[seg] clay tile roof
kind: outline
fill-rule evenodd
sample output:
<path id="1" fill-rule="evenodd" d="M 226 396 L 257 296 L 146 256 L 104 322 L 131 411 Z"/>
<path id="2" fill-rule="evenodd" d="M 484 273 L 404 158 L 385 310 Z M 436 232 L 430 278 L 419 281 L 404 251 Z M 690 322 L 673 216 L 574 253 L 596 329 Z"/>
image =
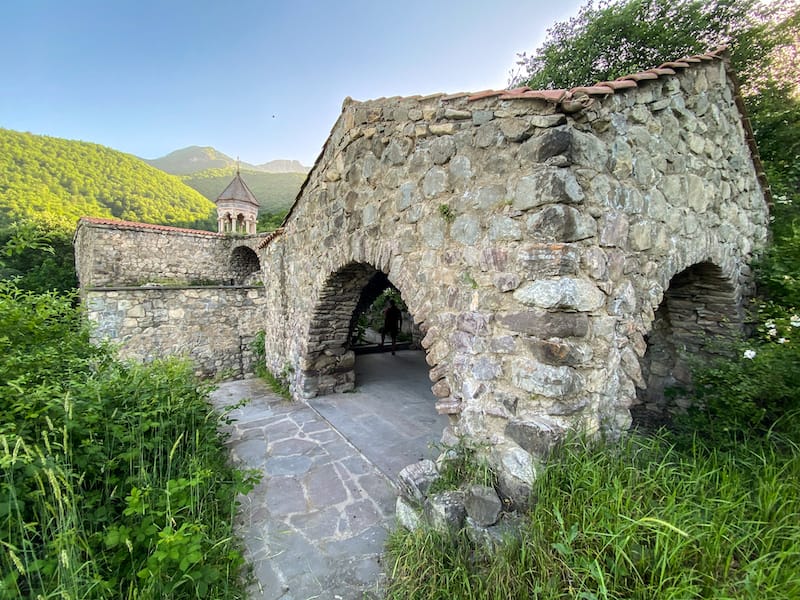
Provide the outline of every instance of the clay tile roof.
<path id="1" fill-rule="evenodd" d="M 94 217 L 81 217 L 78 223 L 88 223 L 100 225 L 105 225 L 117 228 L 124 229 L 152 230 L 154 231 L 191 233 L 190 234 L 218 237 L 223 235 L 217 232 L 184 228 L 120 220 Z"/>
<path id="2" fill-rule="evenodd" d="M 226 188 L 222 192 L 217 199 L 217 203 L 228 200 L 235 200 L 248 202 L 258 207 L 259 203 L 252 192 L 241 177 L 238 171 L 237 171 L 236 175 Z"/>
<path id="3" fill-rule="evenodd" d="M 680 68 L 681 69 L 690 67 L 690 63 L 683 61 L 674 61 L 672 62 L 666 62 L 659 66 L 659 69 L 669 68 L 672 69 Z"/>
<path id="4" fill-rule="evenodd" d="M 513 90 L 509 90 L 499 97 L 501 100 L 514 99 L 528 99 L 543 100 L 555 103 L 562 101 L 567 95 L 567 91 L 562 89 L 554 90 L 532 90 L 529 88 L 517 88 Z"/>
<path id="5" fill-rule="evenodd" d="M 676 73 L 673 69 L 669 68 L 652 68 L 654 69 L 650 69 L 647 71 L 654 73 L 659 76 L 668 75 L 675 75 Z"/>
<path id="6" fill-rule="evenodd" d="M 267 234 L 262 241 L 258 244 L 257 249 L 263 249 L 273 240 L 284 233 L 285 229 L 282 227 L 280 227 Z"/>
<path id="7" fill-rule="evenodd" d="M 468 101 L 475 101 L 481 99 L 486 98 L 503 95 L 507 92 L 503 90 L 485 90 L 480 92 L 476 92 L 472 94 L 468 97 Z"/>
<path id="8" fill-rule="evenodd" d="M 612 88 L 613 90 L 634 88 L 638 87 L 636 81 L 629 79 L 624 79 L 620 80 L 612 81 L 600 82 L 595 85 L 602 86 L 606 86 Z"/>
<path id="9" fill-rule="evenodd" d="M 650 71 L 642 72 L 635 73 L 621 77 L 620 80 L 632 80 L 637 82 L 643 80 L 654 80 L 659 78 L 659 75 L 657 73 Z"/>
<path id="10" fill-rule="evenodd" d="M 590 95 L 603 95 L 614 94 L 614 90 L 612 87 L 604 85 L 595 85 L 593 86 L 581 86 L 571 89 L 570 93 L 574 94 L 578 94 L 583 93 Z"/>
<path id="11" fill-rule="evenodd" d="M 460 92 L 456 93 L 450 94 L 444 96 L 441 100 L 445 101 L 457 99 L 468 96 L 470 96 L 470 92 Z"/>

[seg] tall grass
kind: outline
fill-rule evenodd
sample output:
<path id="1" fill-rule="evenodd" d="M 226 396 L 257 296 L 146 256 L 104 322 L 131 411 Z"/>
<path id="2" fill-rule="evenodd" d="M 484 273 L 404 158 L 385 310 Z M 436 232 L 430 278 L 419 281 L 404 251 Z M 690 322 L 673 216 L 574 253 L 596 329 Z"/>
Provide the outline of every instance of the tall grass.
<path id="1" fill-rule="evenodd" d="M 388 598 L 581 598 L 585 599 L 626 598 L 648 600 L 656 598 L 800 598 L 800 447 L 787 437 L 748 440 L 727 451 L 710 448 L 697 438 L 679 446 L 665 434 L 651 437 L 633 435 L 609 447 L 592 446 L 580 439 L 569 440 L 556 454 L 535 487 L 537 502 L 526 519 L 518 540 L 508 540 L 496 555 L 472 544 L 464 534 L 449 536 L 427 532 L 395 532 L 390 540 L 391 576 Z"/>
<path id="2" fill-rule="evenodd" d="M 207 402 L 208 387 L 196 381 L 188 364 L 177 361 L 163 361 L 144 366 L 117 362 L 109 350 L 92 346 L 71 299 L 61 295 L 22 293 L 11 284 L 0 284 L 0 409 L 4 415 L 0 431 L 0 598 L 244 598 L 244 561 L 232 528 L 237 493 L 246 492 L 251 484 L 246 475 L 231 468 L 218 429 L 218 417 Z"/>

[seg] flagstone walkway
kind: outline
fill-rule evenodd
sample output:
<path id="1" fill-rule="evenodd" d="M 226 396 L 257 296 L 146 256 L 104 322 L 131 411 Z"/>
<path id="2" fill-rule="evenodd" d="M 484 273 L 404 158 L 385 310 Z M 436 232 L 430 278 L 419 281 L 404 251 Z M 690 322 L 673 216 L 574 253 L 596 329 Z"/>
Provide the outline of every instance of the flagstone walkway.
<path id="1" fill-rule="evenodd" d="M 359 356 L 356 364 L 357 388 L 353 393 L 328 395 L 305 402 L 287 402 L 270 391 L 260 379 L 225 382 L 212 394 L 212 401 L 219 410 L 248 398 L 249 403 L 232 411 L 229 444 L 234 460 L 244 468 L 259 469 L 263 474 L 261 482 L 241 503 L 238 526 L 257 580 L 251 592 L 253 600 L 341 600 L 379 598 L 385 577 L 383 554 L 385 539 L 394 526 L 395 482 L 399 470 L 414 461 L 439 455 L 430 444 L 437 443 L 448 420 L 436 414 L 422 351 L 400 351 L 394 356 L 388 353 Z"/>

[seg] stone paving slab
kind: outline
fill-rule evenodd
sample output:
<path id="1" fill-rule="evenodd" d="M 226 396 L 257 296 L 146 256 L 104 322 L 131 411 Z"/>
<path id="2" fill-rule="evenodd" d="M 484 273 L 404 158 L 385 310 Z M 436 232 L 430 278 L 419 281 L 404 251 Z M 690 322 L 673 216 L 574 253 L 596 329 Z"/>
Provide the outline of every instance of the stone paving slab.
<path id="1" fill-rule="evenodd" d="M 242 500 L 237 524 L 257 583 L 251 591 L 252 599 L 277 600 L 362 600 L 382 597 L 381 588 L 385 579 L 382 557 L 388 532 L 396 526 L 394 513 L 397 491 L 393 480 L 401 468 L 425 456 L 436 454 L 429 443 L 439 438 L 447 421 L 435 413 L 423 353 L 408 351 L 360 358 L 357 363 L 357 392 L 320 397 L 311 404 L 286 401 L 271 392 L 262 380 L 251 379 L 222 383 L 210 398 L 219 411 L 249 398 L 249 402 L 230 411 L 228 444 L 233 458 L 241 467 L 259 469 L 263 474 L 261 483 Z"/>
<path id="2" fill-rule="evenodd" d="M 231 435 L 228 443 L 234 460 L 243 467 L 263 470 L 263 481 L 241 502 L 239 528 L 258 582 L 251 597 L 269 600 L 341 599 L 379 597 L 382 574 L 381 556 L 388 531 L 394 526 L 394 505 L 397 493 L 391 481 L 381 473 L 327 422 L 306 404 L 286 401 L 275 395 L 258 378 L 221 384 L 212 395 L 213 404 L 221 409 L 249 397 L 250 403 L 229 412 L 233 422 L 227 426 Z"/>

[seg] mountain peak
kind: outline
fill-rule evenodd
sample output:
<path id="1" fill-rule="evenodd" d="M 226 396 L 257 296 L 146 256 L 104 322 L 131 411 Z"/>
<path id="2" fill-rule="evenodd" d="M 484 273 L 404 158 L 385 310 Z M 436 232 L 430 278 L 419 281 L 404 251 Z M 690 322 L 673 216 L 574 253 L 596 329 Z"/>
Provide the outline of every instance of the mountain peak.
<path id="1" fill-rule="evenodd" d="M 172 152 L 162 157 L 154 159 L 142 159 L 149 164 L 168 173 L 176 175 L 188 175 L 211 169 L 217 169 L 236 166 L 236 160 L 210 146 L 190 146 Z M 307 173 L 309 169 L 296 160 L 273 160 L 258 166 L 242 162 L 238 165 L 244 170 L 248 170 L 275 173 Z"/>

